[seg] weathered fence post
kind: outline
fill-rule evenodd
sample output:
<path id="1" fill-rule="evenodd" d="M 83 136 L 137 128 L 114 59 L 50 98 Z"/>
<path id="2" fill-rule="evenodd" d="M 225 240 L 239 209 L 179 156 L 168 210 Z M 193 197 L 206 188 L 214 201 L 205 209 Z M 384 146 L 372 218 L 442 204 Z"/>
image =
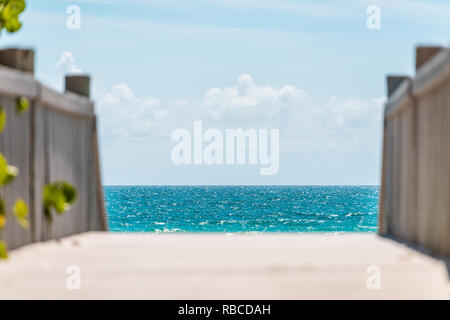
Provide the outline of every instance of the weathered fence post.
<path id="1" fill-rule="evenodd" d="M 401 75 L 391 75 L 387 76 L 387 94 L 389 98 L 402 83 L 404 80 L 409 79 L 410 79 L 410 77 Z"/>
<path id="2" fill-rule="evenodd" d="M 450 74 L 450 49 L 437 46 L 417 46 L 416 51 L 416 73 L 413 79 L 402 76 L 387 77 L 388 100 L 385 109 L 383 148 L 382 184 L 380 189 L 379 234 L 388 234 L 404 241 L 408 241 L 434 253 L 450 257 L 450 202 L 448 201 L 450 192 L 450 147 L 449 143 L 450 129 L 448 123 L 450 116 L 449 102 Z"/>
<path id="3" fill-rule="evenodd" d="M 90 96 L 90 77 L 87 75 L 66 75 L 65 80 L 65 91 L 75 93 L 79 95 L 84 96 L 89 98 Z"/>
<path id="4" fill-rule="evenodd" d="M 0 233 L 1 237 L 11 250 L 33 242 L 62 237 L 90 230 L 103 230 L 107 229 L 100 173 L 99 156 L 94 105 L 90 99 L 90 78 L 86 75 L 65 76 L 65 88 L 67 93 L 63 94 L 41 84 L 34 79 L 34 54 L 33 50 L 8 48 L 0 51 L 0 95 L 2 107 L 7 115 L 7 121 L 4 129 L 0 136 L 0 150 L 9 162 L 19 168 L 20 173 L 14 181 L 0 192 L 8 207 L 7 214 L 8 222 Z M 60 215 L 50 224 L 44 216 L 43 207 L 43 192 L 45 185 L 58 181 L 67 181 L 75 186 L 79 195 L 76 204 L 70 208 L 70 214 Z M 11 209 L 17 198 L 22 198 L 29 207 L 29 229 L 24 229 L 15 220 Z M 18 102 L 23 98 L 28 99 L 30 103 L 27 112 L 18 112 Z"/>
<path id="5" fill-rule="evenodd" d="M 26 114 L 19 117 L 11 114 L 8 120 L 11 127 L 17 127 L 18 123 L 22 123 L 21 128 L 11 128 L 9 133 L 7 129 L 3 134 L 6 141 L 15 141 L 15 139 L 23 139 L 21 145 L 13 143 L 9 155 L 13 154 L 20 155 L 20 160 L 16 164 L 25 174 L 19 175 L 20 183 L 10 186 L 10 195 L 25 197 L 27 204 L 30 209 L 29 220 L 30 224 L 29 233 L 19 228 L 12 223 L 8 223 L 7 227 L 13 235 L 10 246 L 15 247 L 34 241 L 38 236 L 39 229 L 37 228 L 36 215 L 34 208 L 35 200 L 34 190 L 35 170 L 34 166 L 35 146 L 35 115 L 34 110 L 35 96 L 32 92 L 27 92 L 27 96 L 30 100 L 31 106 Z M 9 48 L 0 50 L 0 65 L 22 72 L 26 73 L 33 76 L 34 72 L 34 51 L 30 49 Z M 19 136 L 17 129 L 24 131 Z"/>
<path id="6" fill-rule="evenodd" d="M 104 204 L 104 199 L 102 191 L 102 184 L 98 143 L 97 120 L 94 115 L 93 122 L 93 127 L 91 143 L 92 147 L 94 182 L 94 186 L 95 202 L 98 212 L 101 216 L 100 221 L 100 226 L 101 230 L 107 230 L 106 211 Z M 66 92 L 70 92 L 90 98 L 90 77 L 87 75 L 67 75 L 65 78 L 65 88 Z M 96 229 L 96 222 L 91 219 L 90 226 L 92 229 Z M 92 219 L 96 217 L 96 215 L 91 215 Z"/>
<path id="7" fill-rule="evenodd" d="M 379 234 L 389 234 L 391 226 L 389 222 L 391 211 L 389 206 L 388 196 L 392 197 L 392 187 L 391 178 L 388 173 L 389 166 L 392 160 L 392 156 L 388 150 L 392 146 L 392 142 L 389 138 L 389 122 L 385 115 L 383 126 L 383 143 L 382 158 L 381 181 L 380 191 L 379 212 Z M 386 83 L 387 85 L 386 90 L 388 98 L 392 96 L 398 87 L 406 80 L 410 81 L 411 77 L 400 75 L 391 75 L 386 77 Z"/>
<path id="8" fill-rule="evenodd" d="M 104 198 L 102 184 L 100 162 L 100 155 L 98 144 L 97 121 L 97 119 L 94 115 L 93 126 L 92 145 L 93 149 L 93 153 L 94 159 L 93 159 L 95 179 L 95 185 L 97 204 L 97 209 L 100 215 L 100 230 L 106 231 L 108 228 Z"/>
<path id="9" fill-rule="evenodd" d="M 416 71 L 442 49 L 444 48 L 440 46 L 417 46 L 416 49 Z"/>
<path id="10" fill-rule="evenodd" d="M 34 51 L 30 49 L 23 49 L 12 48 L 0 50 L 0 64 L 8 67 L 14 69 L 32 74 L 34 74 Z"/>

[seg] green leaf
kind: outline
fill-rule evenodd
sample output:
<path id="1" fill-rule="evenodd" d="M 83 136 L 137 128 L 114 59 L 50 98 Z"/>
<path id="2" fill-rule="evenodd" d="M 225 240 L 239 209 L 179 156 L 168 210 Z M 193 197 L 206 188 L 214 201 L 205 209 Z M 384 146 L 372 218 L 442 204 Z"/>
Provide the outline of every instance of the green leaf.
<path id="1" fill-rule="evenodd" d="M 0 106 L 0 131 L 1 133 L 4 129 L 6 121 L 6 113 L 3 108 L 4 107 Z"/>
<path id="2" fill-rule="evenodd" d="M 0 32 L 4 28 L 9 32 L 16 32 L 21 28 L 21 24 L 19 20 L 19 16 L 25 9 L 26 5 L 24 0 L 2 0 L 0 3 Z"/>
<path id="3" fill-rule="evenodd" d="M 20 199 L 17 199 L 13 209 L 15 217 L 17 221 L 23 228 L 27 229 L 29 228 L 28 213 L 28 208 L 24 200 L 19 198 Z"/>
<path id="4" fill-rule="evenodd" d="M 1 216 L 0 214 L 0 229 L 3 229 L 5 227 L 6 223 L 6 215 L 2 214 Z"/>
<path id="5" fill-rule="evenodd" d="M 0 259 L 4 259 L 4 260 L 8 258 L 7 245 L 2 241 L 0 241 Z"/>
<path id="6" fill-rule="evenodd" d="M 49 184 L 44 187 L 43 196 L 43 198 L 44 206 L 49 209 L 54 208 L 58 213 L 62 213 L 64 210 L 65 197 L 57 185 L 53 184 Z"/>
<path id="7" fill-rule="evenodd" d="M 26 112 L 29 108 L 30 104 L 29 100 L 25 97 L 18 97 L 16 101 L 16 109 L 19 114 Z"/>
<path id="8" fill-rule="evenodd" d="M 44 215 L 47 221 L 47 222 L 52 223 L 53 219 L 53 216 L 52 218 L 50 207 L 48 207 L 44 205 Z"/>
<path id="9" fill-rule="evenodd" d="M 3 199 L 0 199 L 0 229 L 4 228 L 6 224 L 6 216 L 5 207 Z"/>
<path id="10" fill-rule="evenodd" d="M 0 229 L 3 229 L 5 227 L 6 223 L 6 215 L 2 214 L 1 216 L 0 214 Z"/>
<path id="11" fill-rule="evenodd" d="M 18 176 L 19 172 L 18 168 L 13 166 L 8 165 L 6 158 L 0 153 L 0 186 L 6 185 L 7 184 L 11 182 L 14 178 Z"/>
<path id="12" fill-rule="evenodd" d="M 77 192 L 74 186 L 66 182 L 61 182 L 61 188 L 64 195 L 67 203 L 69 204 L 73 204 L 75 202 L 77 194 Z"/>
<path id="13" fill-rule="evenodd" d="M 5 215 L 6 211 L 5 210 L 4 200 L 0 198 L 0 215 Z"/>
<path id="14" fill-rule="evenodd" d="M 55 210 L 57 214 L 62 214 L 70 209 L 70 205 L 75 202 L 77 193 L 75 187 L 67 182 L 63 181 L 60 181 L 44 186 L 43 193 L 44 214 L 47 220 L 50 222 L 52 221 L 51 210 Z"/>

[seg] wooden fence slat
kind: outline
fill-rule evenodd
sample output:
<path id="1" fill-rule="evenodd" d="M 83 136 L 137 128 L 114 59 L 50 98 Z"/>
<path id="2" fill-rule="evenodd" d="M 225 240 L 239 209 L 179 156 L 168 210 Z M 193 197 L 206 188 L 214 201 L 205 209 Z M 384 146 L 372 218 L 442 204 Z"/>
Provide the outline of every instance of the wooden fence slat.
<path id="1" fill-rule="evenodd" d="M 386 107 L 385 116 L 385 136 L 383 140 L 383 173 L 380 200 L 380 219 L 381 233 L 386 233 L 403 240 L 415 243 L 432 252 L 450 257 L 450 49 L 439 48 L 429 55 L 418 55 L 420 69 L 418 71 L 415 79 L 392 87 Z"/>
<path id="2" fill-rule="evenodd" d="M 39 84 L 31 74 L 0 66 L 0 103 L 7 113 L 5 130 L 0 135 L 0 152 L 5 155 L 9 163 L 20 168 L 20 175 L 9 185 L 0 189 L 0 195 L 7 205 L 7 225 L 0 233 L 0 239 L 5 240 L 10 250 L 29 243 L 62 237 L 90 230 L 106 230 L 106 225 L 101 225 L 105 219 L 104 215 L 103 192 L 101 183 L 96 131 L 92 130 L 95 119 L 93 104 L 87 97 L 70 92 L 62 94 Z M 59 180 L 66 180 L 76 187 L 78 195 L 77 200 L 73 207 L 62 216 L 55 216 L 53 224 L 49 225 L 44 217 L 42 195 L 43 187 L 47 184 Z M 30 228 L 26 230 L 19 226 L 13 218 L 12 207 L 17 197 L 23 198 L 29 206 L 29 216 Z M 29 110 L 21 114 L 16 113 L 16 99 L 20 96 L 28 97 L 31 102 Z"/>

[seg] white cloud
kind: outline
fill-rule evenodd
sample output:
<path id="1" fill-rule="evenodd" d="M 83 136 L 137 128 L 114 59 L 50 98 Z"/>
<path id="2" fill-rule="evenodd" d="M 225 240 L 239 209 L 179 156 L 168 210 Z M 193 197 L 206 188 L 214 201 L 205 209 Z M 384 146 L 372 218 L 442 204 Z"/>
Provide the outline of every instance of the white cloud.
<path id="1" fill-rule="evenodd" d="M 280 88 L 269 86 L 260 86 L 254 83 L 252 77 L 248 74 L 242 74 L 237 80 L 237 85 L 223 89 L 215 88 L 208 90 L 205 94 L 203 102 L 203 106 L 208 116 L 213 120 L 218 121 L 251 122 L 265 120 L 272 120 L 282 116 L 287 113 L 291 113 L 295 111 L 295 105 L 301 105 L 306 99 L 306 92 L 291 86 L 285 86 Z"/>
<path id="2" fill-rule="evenodd" d="M 84 72 L 80 68 L 76 66 L 75 61 L 75 60 L 72 53 L 68 51 L 63 51 L 62 55 L 61 56 L 55 64 L 55 67 L 59 68 L 61 70 L 65 73 L 75 74 Z"/>
<path id="3" fill-rule="evenodd" d="M 238 77 L 236 85 L 222 88 L 213 88 L 206 91 L 202 99 L 185 99 L 174 101 L 162 101 L 153 97 L 137 97 L 126 84 L 117 84 L 106 92 L 96 91 L 97 110 L 100 115 L 100 124 L 103 138 L 169 138 L 172 130 L 179 128 L 192 128 L 193 120 L 203 120 L 205 126 L 219 128 L 280 128 L 281 153 L 307 153 L 336 151 L 345 152 L 360 152 L 374 154 L 379 150 L 373 146 L 379 145 L 380 139 L 383 98 L 369 99 L 357 99 L 353 98 L 339 99 L 334 97 L 324 104 L 314 103 L 303 90 L 290 85 L 280 87 L 257 84 L 249 74 L 243 74 Z"/>
<path id="4" fill-rule="evenodd" d="M 384 99 L 382 98 L 366 100 L 356 99 L 349 98 L 351 99 L 340 100 L 334 97 L 329 100 L 329 101 L 320 111 L 321 115 L 325 118 L 326 116 L 330 117 L 328 123 L 331 128 L 343 128 L 354 129 L 367 127 L 373 125 L 378 125 L 380 120 L 382 106 Z"/>
<path id="5" fill-rule="evenodd" d="M 155 135 L 155 131 L 158 130 L 158 123 L 166 118 L 169 114 L 168 110 L 163 109 L 159 100 L 151 97 L 140 98 L 135 96 L 131 89 L 125 84 L 116 84 L 107 93 L 95 92 L 97 111 L 100 116 L 102 134 L 106 137 L 140 137 L 144 136 Z"/>
<path id="6" fill-rule="evenodd" d="M 312 152 L 321 151 L 361 152 L 375 155 L 379 150 L 375 147 L 380 144 L 380 139 L 384 98 L 366 99 L 359 99 L 351 98 L 339 99 L 333 96 L 328 102 L 323 105 L 317 105 L 311 106 L 309 111 L 305 113 L 308 116 L 302 120 L 296 117 L 291 118 L 293 121 L 299 123 L 297 133 L 291 133 L 291 137 L 296 135 L 304 137 L 302 146 L 304 151 L 308 150 Z M 289 141 L 287 150 L 300 150 L 294 141 Z"/>
<path id="7" fill-rule="evenodd" d="M 74 57 L 72 53 L 68 51 L 63 51 L 60 57 L 54 65 L 55 68 L 57 68 L 60 74 L 60 79 L 58 83 L 48 83 L 48 85 L 57 91 L 62 92 L 64 91 L 63 84 L 63 79 L 65 75 L 70 74 L 79 74 L 83 73 L 83 70 L 77 66 L 76 66 Z"/>

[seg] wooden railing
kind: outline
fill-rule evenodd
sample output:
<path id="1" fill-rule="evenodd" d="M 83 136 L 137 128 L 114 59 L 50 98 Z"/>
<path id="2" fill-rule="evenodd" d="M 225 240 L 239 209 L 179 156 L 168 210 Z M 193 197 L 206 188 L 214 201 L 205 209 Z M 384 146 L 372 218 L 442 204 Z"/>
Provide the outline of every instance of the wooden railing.
<path id="1" fill-rule="evenodd" d="M 0 150 L 10 163 L 19 168 L 20 174 L 12 183 L 1 189 L 1 195 L 5 201 L 7 222 L 4 230 L 0 232 L 0 239 L 6 242 L 10 250 L 29 243 L 62 237 L 90 230 L 107 230 L 100 175 L 98 152 L 96 121 L 93 104 L 89 99 L 89 76 L 66 76 L 66 92 L 61 94 L 39 83 L 33 76 L 33 52 L 29 50 L 8 49 L 0 51 L 0 103 L 7 115 L 5 129 L 0 135 Z M 43 214 L 42 192 L 44 185 L 60 180 L 64 180 L 74 185 L 78 193 L 77 199 L 72 208 L 63 215 L 55 215 L 53 223 L 48 223 Z M 17 197 L 23 198 L 28 205 L 30 228 L 24 229 L 14 221 L 11 208 Z M 27 97 L 31 103 L 28 111 L 22 114 L 16 113 L 16 97 Z"/>
<path id="2" fill-rule="evenodd" d="M 385 107 L 384 126 L 382 179 L 380 197 L 379 232 L 417 245 L 435 254 L 450 257 L 450 49 L 438 47 L 417 47 L 416 52 L 416 76 L 412 78 L 401 76 L 388 77 L 388 101 Z"/>

